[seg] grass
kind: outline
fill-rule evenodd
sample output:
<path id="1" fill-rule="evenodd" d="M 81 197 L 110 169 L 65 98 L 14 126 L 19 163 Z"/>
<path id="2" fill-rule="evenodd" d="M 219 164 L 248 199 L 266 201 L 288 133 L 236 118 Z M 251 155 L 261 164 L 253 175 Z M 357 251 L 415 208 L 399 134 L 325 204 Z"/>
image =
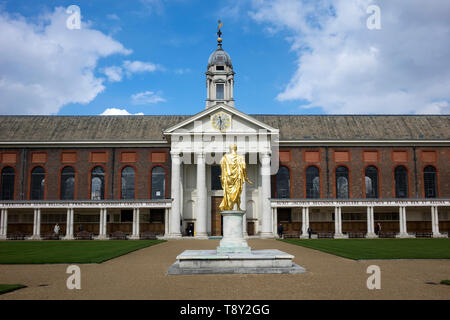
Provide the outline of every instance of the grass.
<path id="1" fill-rule="evenodd" d="M 23 288 L 27 287 L 26 286 L 19 284 L 0 284 L 0 295 L 5 293 L 9 292 Z"/>
<path id="2" fill-rule="evenodd" d="M 0 242 L 0 264 L 36 264 L 77 263 L 100 263 L 134 251 L 166 241 L 160 240 L 109 240 L 107 241 L 4 241 Z"/>
<path id="3" fill-rule="evenodd" d="M 291 239 L 282 239 L 281 241 L 321 251 L 343 257 L 356 260 L 385 259 L 450 259 L 450 239 L 321 239 L 313 240 Z"/>
<path id="4" fill-rule="evenodd" d="M 442 280 L 440 283 L 440 284 L 449 285 L 450 285 L 450 280 Z"/>

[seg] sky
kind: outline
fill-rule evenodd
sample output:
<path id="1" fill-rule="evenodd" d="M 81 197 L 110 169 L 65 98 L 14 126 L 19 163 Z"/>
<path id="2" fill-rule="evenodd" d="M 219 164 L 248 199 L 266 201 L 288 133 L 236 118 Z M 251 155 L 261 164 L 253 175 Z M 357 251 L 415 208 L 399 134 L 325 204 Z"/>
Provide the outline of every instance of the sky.
<path id="1" fill-rule="evenodd" d="M 179 115 L 194 114 L 204 110 L 206 95 L 205 74 L 209 55 L 217 48 L 217 20 L 223 21 L 223 48 L 230 54 L 236 74 L 234 94 L 237 109 L 249 114 L 450 114 L 450 1 L 444 0 L 145 0 L 117 1 L 113 0 L 77 1 L 0 0 L 0 114 L 5 115 Z M 72 5 L 79 7 L 81 25 L 77 28 L 75 12 Z"/>

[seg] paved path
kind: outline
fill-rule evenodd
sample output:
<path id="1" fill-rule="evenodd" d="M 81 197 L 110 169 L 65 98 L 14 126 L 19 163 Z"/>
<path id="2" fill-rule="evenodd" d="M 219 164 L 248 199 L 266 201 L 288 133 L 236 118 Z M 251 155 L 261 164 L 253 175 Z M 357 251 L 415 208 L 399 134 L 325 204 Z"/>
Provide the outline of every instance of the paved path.
<path id="1" fill-rule="evenodd" d="M 137 251 L 101 264 L 81 264 L 82 290 L 67 290 L 66 281 L 69 275 L 65 273 L 67 265 L 0 265 L 0 283 L 24 283 L 28 288 L 1 295 L 0 299 L 450 299 L 450 286 L 426 284 L 426 282 L 438 283 L 444 279 L 450 279 L 450 260 L 389 260 L 354 261 L 310 249 L 273 240 L 251 239 L 248 244 L 254 249 L 278 249 L 294 255 L 296 263 L 306 268 L 307 273 L 295 275 L 194 275 L 172 276 L 165 275 L 167 268 L 175 261 L 175 257 L 185 249 L 214 249 L 219 245 L 219 240 L 174 240 Z M 373 263 L 381 268 L 381 290 L 368 290 L 366 286 L 368 276 L 366 268 Z"/>

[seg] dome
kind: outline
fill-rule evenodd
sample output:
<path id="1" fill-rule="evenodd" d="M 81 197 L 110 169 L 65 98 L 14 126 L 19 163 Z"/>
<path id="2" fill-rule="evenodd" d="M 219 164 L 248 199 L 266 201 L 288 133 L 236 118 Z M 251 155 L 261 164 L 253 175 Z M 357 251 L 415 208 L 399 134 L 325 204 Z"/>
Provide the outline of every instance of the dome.
<path id="1" fill-rule="evenodd" d="M 210 55 L 208 62 L 208 68 L 213 65 L 225 65 L 231 68 L 232 68 L 232 64 L 231 59 L 228 53 L 226 53 L 219 45 L 219 48 L 214 52 Z"/>

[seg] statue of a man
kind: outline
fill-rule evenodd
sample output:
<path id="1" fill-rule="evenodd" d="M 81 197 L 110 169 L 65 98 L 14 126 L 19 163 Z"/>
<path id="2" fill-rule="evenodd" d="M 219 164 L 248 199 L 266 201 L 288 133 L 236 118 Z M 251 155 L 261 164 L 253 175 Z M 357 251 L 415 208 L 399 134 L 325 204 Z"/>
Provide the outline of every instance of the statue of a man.
<path id="1" fill-rule="evenodd" d="M 248 180 L 245 159 L 242 155 L 237 155 L 237 146 L 233 143 L 230 147 L 230 153 L 224 155 L 221 160 L 221 183 L 224 193 L 222 201 L 219 207 L 220 211 L 233 210 L 234 208 L 234 204 L 237 204 L 237 209 L 240 210 L 240 200 L 244 182 L 253 183 Z"/>

